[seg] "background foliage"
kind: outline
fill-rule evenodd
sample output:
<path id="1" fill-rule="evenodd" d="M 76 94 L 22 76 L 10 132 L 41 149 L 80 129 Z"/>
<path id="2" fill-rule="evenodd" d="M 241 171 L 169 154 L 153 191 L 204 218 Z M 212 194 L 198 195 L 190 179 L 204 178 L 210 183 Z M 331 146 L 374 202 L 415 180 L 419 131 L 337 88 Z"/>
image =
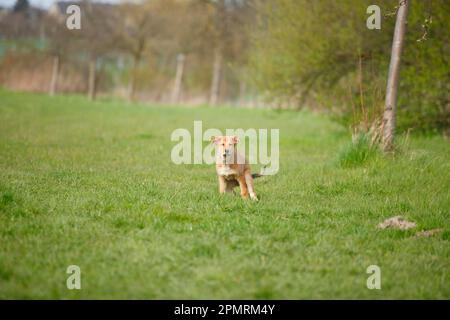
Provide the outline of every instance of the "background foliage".
<path id="1" fill-rule="evenodd" d="M 334 1 L 281 0 L 276 2 L 262 0 L 258 7 L 259 19 L 253 35 L 252 65 L 257 85 L 270 98 L 281 104 L 286 102 L 299 108 L 312 105 L 316 108 L 330 110 L 343 122 L 357 124 L 361 121 L 370 121 L 378 117 L 382 108 L 395 20 L 396 1 L 375 1 L 381 8 L 383 18 L 380 30 L 369 30 L 366 26 L 366 8 L 375 2 L 358 0 Z M 450 116 L 449 101 L 449 39 L 450 3 L 444 0 L 411 1 L 405 47 L 403 53 L 398 108 L 398 124 L 400 129 L 441 130 L 449 127 Z M 424 23 L 427 27 L 426 37 L 420 41 L 425 32 Z M 431 19 L 432 23 L 426 24 L 426 19 Z"/>

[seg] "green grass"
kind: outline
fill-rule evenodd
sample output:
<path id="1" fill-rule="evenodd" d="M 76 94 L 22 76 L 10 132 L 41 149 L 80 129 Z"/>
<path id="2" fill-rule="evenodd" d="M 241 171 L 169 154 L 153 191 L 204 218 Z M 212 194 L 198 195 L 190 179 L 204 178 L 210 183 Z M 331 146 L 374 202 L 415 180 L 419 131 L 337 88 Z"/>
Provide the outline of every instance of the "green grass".
<path id="1" fill-rule="evenodd" d="M 337 166 L 350 139 L 346 130 L 325 118 L 305 112 L 281 112 L 266 110 L 240 110 L 229 108 L 190 108 L 138 105 L 109 101 L 90 103 L 80 97 L 57 97 L 0 91 L 0 298 L 55 298 L 59 299 L 96 298 L 259 298 L 263 299 L 338 298 L 450 298 L 450 214 L 449 185 L 450 142 L 438 137 L 412 137 L 406 150 L 395 156 L 385 157 L 378 154 L 348 166 Z M 204 165 L 174 165 L 170 159 L 170 132 L 179 127 L 193 129 L 193 120 L 203 120 L 203 128 L 280 128 L 280 172 L 276 175 L 255 180 L 260 202 L 243 201 L 237 196 L 218 196 L 214 166 Z M 399 214 L 419 225 L 414 231 L 378 230 L 375 226 L 384 219 Z M 80 266 L 82 274 L 82 290 L 66 289 L 66 268 L 72 264 Z M 371 264 L 380 265 L 382 274 L 382 290 L 368 290 L 366 268 Z M 444 228 L 442 232 L 429 238 L 414 238 L 415 231 Z"/>
<path id="2" fill-rule="evenodd" d="M 380 150 L 376 145 L 372 145 L 368 134 L 359 134 L 353 141 L 349 141 L 347 145 L 339 152 L 336 163 L 341 167 L 348 168 L 358 166 L 363 164 L 369 161 L 375 157 L 379 155 Z"/>

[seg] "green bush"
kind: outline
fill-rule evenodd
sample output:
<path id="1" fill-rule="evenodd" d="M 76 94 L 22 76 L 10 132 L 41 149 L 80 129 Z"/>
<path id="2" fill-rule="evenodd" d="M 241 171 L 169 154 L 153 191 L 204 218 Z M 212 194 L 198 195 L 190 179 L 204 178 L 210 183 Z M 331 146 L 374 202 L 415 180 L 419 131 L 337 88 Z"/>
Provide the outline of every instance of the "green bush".
<path id="1" fill-rule="evenodd" d="M 370 136 L 367 134 L 359 134 L 354 140 L 343 148 L 338 154 L 337 162 L 340 167 L 346 168 L 359 166 L 364 164 L 378 155 L 379 151 L 378 147 L 374 146 L 370 143 Z"/>

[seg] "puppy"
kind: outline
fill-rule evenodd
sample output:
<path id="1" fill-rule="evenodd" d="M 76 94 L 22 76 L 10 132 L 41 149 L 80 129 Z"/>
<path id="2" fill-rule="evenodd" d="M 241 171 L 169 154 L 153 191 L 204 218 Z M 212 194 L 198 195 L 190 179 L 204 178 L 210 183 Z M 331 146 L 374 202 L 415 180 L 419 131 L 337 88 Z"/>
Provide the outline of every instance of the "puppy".
<path id="1" fill-rule="evenodd" d="M 251 175 L 251 169 L 244 156 L 238 153 L 237 150 L 238 136 L 218 136 L 212 137 L 211 141 L 216 145 L 216 170 L 219 182 L 219 190 L 220 194 L 233 192 L 234 187 L 239 186 L 241 191 L 242 198 L 246 199 L 250 196 L 251 200 L 258 200 L 257 196 L 254 189 L 253 179 L 262 175 L 256 174 Z"/>

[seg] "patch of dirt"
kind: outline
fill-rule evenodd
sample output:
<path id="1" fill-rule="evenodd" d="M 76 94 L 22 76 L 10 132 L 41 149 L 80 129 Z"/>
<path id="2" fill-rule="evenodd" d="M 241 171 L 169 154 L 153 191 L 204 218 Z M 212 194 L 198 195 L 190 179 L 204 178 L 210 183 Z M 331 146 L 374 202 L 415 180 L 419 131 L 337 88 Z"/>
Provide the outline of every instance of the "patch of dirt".
<path id="1" fill-rule="evenodd" d="M 391 228 L 397 229 L 404 230 L 410 229 L 416 227 L 416 223 L 412 222 L 406 220 L 400 216 L 397 216 L 387 219 L 378 225 L 378 228 L 382 229 Z"/>
<path id="2" fill-rule="evenodd" d="M 417 232 L 414 237 L 414 238 L 425 237 L 430 237 L 436 234 L 441 232 L 444 229 L 438 228 L 437 229 L 425 230 L 426 231 Z"/>

